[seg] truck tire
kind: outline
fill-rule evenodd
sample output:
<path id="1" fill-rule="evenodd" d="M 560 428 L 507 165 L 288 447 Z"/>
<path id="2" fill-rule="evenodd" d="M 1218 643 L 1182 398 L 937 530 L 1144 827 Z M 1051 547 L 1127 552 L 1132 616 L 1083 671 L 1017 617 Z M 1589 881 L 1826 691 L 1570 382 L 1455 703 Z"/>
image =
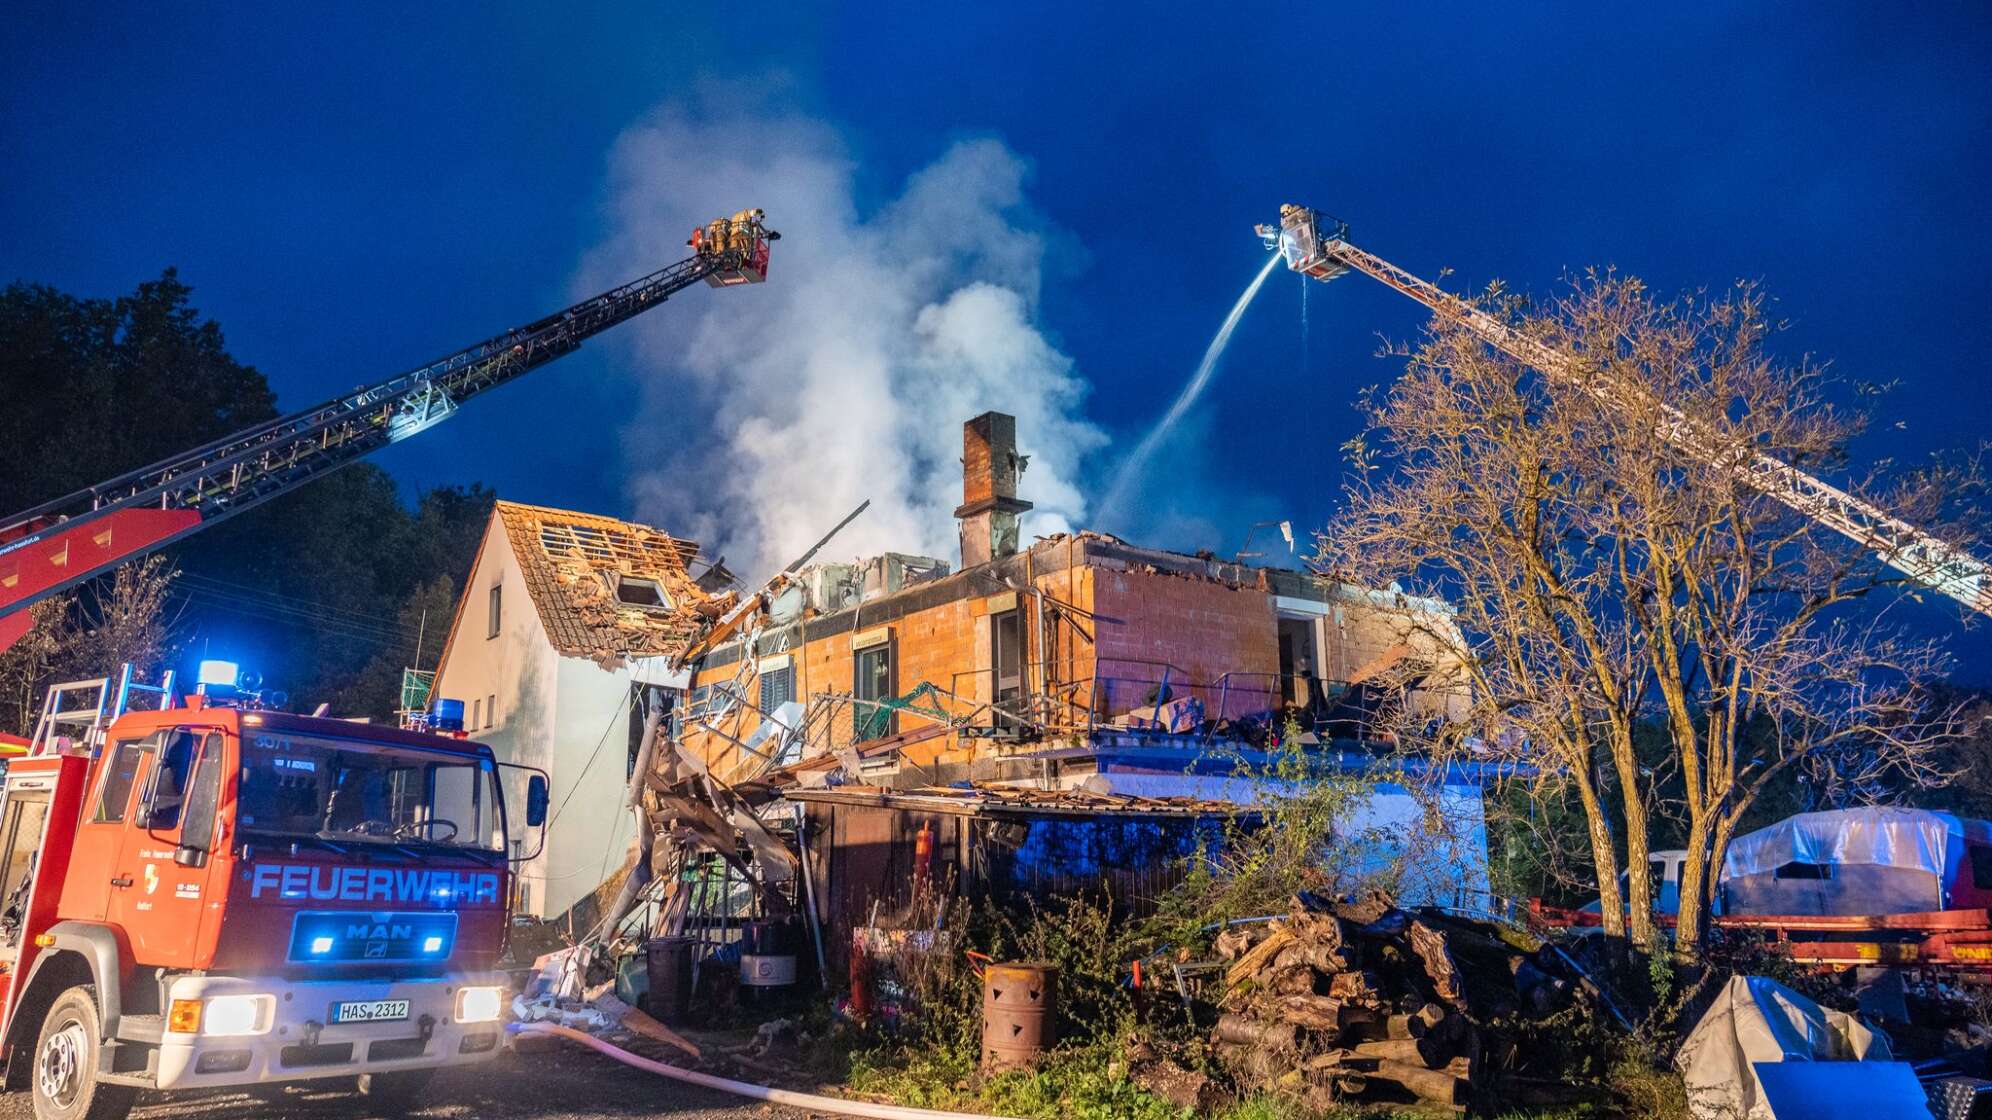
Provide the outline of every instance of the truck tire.
<path id="1" fill-rule="evenodd" d="M 358 1090 L 365 1099 L 369 1110 L 383 1116 L 398 1116 L 412 1109 L 435 1075 L 433 1068 L 361 1075 L 358 1079 Z"/>
<path id="2" fill-rule="evenodd" d="M 123 1120 L 131 1110 L 137 1090 L 130 1086 L 108 1084 L 97 1081 L 101 1034 L 99 1014 L 93 985 L 74 986 L 57 997 L 46 1015 L 37 1041 L 32 1066 L 32 1106 L 36 1120 Z"/>

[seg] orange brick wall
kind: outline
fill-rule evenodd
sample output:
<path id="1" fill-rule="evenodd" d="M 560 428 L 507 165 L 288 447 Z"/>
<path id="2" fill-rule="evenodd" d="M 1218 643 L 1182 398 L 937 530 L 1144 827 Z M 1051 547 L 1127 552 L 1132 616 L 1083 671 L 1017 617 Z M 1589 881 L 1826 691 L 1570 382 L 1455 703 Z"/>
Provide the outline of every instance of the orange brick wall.
<path id="1" fill-rule="evenodd" d="M 1184 696 L 1184 685 L 1204 702 L 1206 713 L 1217 715 L 1221 677 L 1231 673 L 1232 711 L 1246 710 L 1240 696 L 1247 693 L 1260 700 L 1280 669 L 1273 597 L 1263 590 L 1159 573 L 1095 569 L 1092 575 L 1099 676 L 1102 680 L 1099 714 L 1112 716 L 1144 704 L 1167 668 L 1173 696 Z"/>
<path id="2" fill-rule="evenodd" d="M 1229 713 L 1264 709 L 1269 689 L 1277 691 L 1278 649 L 1273 600 L 1265 590 L 1164 574 L 1095 567 L 1081 563 L 1032 580 L 1047 597 L 1092 614 L 1089 620 L 1046 604 L 1043 621 L 1053 650 L 1048 664 L 1032 619 L 1032 597 L 1019 594 L 1032 666 L 1026 681 L 1098 717 L 1112 717 L 1144 704 L 1167 666 L 1174 696 L 1198 695 L 1210 715 L 1219 715 L 1221 678 L 1230 672 Z M 944 603 L 882 624 L 890 627 L 895 657 L 895 689 L 902 696 L 925 680 L 962 698 L 951 710 L 966 715 L 991 692 L 989 613 L 997 592 Z M 852 635 L 873 629 L 860 610 L 856 629 L 818 638 L 793 651 L 798 699 L 826 692 L 849 693 L 853 684 Z M 706 744 L 695 738 L 687 745 L 705 755 L 722 775 L 741 763 L 742 751 L 719 739 Z M 830 747 L 849 746 L 853 722 L 848 706 L 842 706 L 830 725 Z M 962 745 L 935 740 L 909 752 L 919 761 L 956 752 Z M 733 680 L 738 666 L 730 664 L 701 672 L 694 681 L 700 685 Z M 744 739 L 758 721 L 749 711 L 728 727 Z M 913 731 L 924 725 L 917 717 L 901 717 L 899 731 Z M 819 750 L 824 738 L 813 733 L 810 746 Z"/>

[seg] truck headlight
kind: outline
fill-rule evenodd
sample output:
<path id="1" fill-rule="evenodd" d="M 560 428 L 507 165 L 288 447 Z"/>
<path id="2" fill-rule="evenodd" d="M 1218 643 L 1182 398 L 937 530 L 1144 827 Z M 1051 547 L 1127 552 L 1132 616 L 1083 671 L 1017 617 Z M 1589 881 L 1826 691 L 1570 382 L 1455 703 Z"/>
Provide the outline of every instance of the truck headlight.
<path id="1" fill-rule="evenodd" d="M 504 989 L 496 986 L 462 987 L 457 993 L 455 1007 L 455 1021 L 459 1023 L 477 1023 L 495 1021 L 501 1016 Z"/>
<path id="2" fill-rule="evenodd" d="M 201 1033 L 208 1036 L 238 1036 L 260 1034 L 268 1031 L 273 1023 L 275 1002 L 274 997 L 269 995 L 224 995 L 206 999 L 201 1018 Z"/>

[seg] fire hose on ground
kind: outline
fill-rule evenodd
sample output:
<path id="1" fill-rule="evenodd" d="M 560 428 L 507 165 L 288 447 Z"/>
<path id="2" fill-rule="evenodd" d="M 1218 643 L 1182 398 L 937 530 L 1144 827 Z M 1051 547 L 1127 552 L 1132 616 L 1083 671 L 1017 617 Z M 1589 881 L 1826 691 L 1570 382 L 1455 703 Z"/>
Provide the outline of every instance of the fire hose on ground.
<path id="1" fill-rule="evenodd" d="M 952 1112 L 866 1102 L 779 1089 L 705 1074 L 642 1057 L 581 1031 L 545 1022 L 514 1023 L 506 1029 L 519 1033 L 557 1036 L 585 1045 L 628 1066 L 684 1082 L 765 1102 L 821 1112 L 880 1120 L 1013 1120 L 984 1114 Z"/>

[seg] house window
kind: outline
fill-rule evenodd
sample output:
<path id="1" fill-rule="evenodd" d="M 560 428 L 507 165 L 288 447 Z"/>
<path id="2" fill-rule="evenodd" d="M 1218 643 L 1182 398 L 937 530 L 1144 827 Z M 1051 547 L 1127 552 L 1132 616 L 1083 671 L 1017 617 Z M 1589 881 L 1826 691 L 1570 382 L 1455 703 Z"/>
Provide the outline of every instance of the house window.
<path id="1" fill-rule="evenodd" d="M 759 706 L 763 714 L 770 715 L 783 705 L 795 699 L 793 664 L 778 669 L 762 672 L 759 676 Z"/>
<path id="2" fill-rule="evenodd" d="M 991 658 L 994 680 L 993 699 L 997 707 L 992 716 L 994 728 L 1015 730 L 1022 725 L 1017 713 L 1021 712 L 1024 693 L 1024 634 L 1021 611 L 1014 609 L 990 616 Z"/>
<path id="3" fill-rule="evenodd" d="M 657 580 L 618 574 L 615 585 L 615 596 L 620 603 L 649 610 L 673 610 L 673 603 Z"/>
<path id="4" fill-rule="evenodd" d="M 482 727 L 482 707 L 483 701 L 479 699 L 473 699 L 471 718 L 467 726 L 467 730 L 476 730 Z"/>
<path id="5" fill-rule="evenodd" d="M 1280 617 L 1277 621 L 1282 699 L 1288 704 L 1303 708 L 1315 703 L 1314 692 L 1318 690 L 1315 620 L 1311 618 Z"/>
<path id="6" fill-rule="evenodd" d="M 857 701 L 885 701 L 894 698 L 892 644 L 888 641 L 855 652 L 853 696 Z M 863 741 L 894 734 L 896 730 L 896 717 L 890 709 L 873 704 L 860 703 L 854 705 L 854 741 Z"/>
<path id="7" fill-rule="evenodd" d="M 495 713 L 496 709 L 495 694 L 487 695 L 485 709 L 483 726 L 487 729 L 491 728 L 495 721 Z"/>
<path id="8" fill-rule="evenodd" d="M 489 589 L 488 608 L 488 628 L 487 635 L 488 639 L 496 638 L 500 632 L 502 612 L 502 584 L 495 584 Z"/>

